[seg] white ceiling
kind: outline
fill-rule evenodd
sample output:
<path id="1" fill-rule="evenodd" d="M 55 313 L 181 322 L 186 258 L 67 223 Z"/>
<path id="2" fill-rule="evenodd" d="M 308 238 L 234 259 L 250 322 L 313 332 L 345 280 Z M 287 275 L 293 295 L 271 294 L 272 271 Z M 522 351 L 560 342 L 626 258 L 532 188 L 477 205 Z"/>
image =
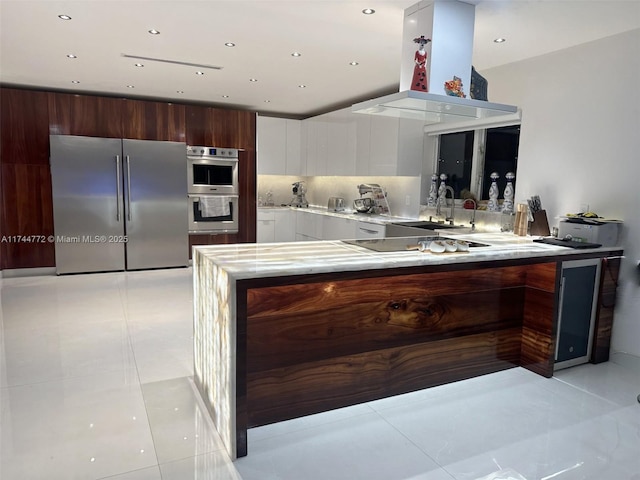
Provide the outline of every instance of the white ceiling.
<path id="1" fill-rule="evenodd" d="M 205 102 L 296 117 L 307 116 L 398 90 L 404 9 L 418 0 L 361 1 L 357 0 L 146 0 L 18 1 L 0 0 L 0 80 L 3 84 L 134 97 L 164 98 L 182 102 Z M 478 71 L 550 52 L 640 27 L 640 0 L 468 0 L 476 5 L 473 64 Z M 218 66 L 223 70 L 201 69 L 206 75 L 198 76 L 195 67 L 143 60 L 144 68 L 133 66 L 138 60 L 126 58 L 123 54 Z M 372 16 L 360 13 L 366 7 L 377 10 Z M 495 37 L 507 38 L 504 44 L 493 43 Z M 73 17 L 70 21 L 59 20 L 60 13 Z M 148 34 L 149 28 L 161 31 L 159 35 Z M 224 42 L 235 42 L 235 48 L 225 47 Z M 303 54 L 297 58 L 290 56 L 294 50 Z M 360 63 L 355 67 L 348 65 L 352 60 Z M 67 54 L 78 56 L 69 60 Z"/>

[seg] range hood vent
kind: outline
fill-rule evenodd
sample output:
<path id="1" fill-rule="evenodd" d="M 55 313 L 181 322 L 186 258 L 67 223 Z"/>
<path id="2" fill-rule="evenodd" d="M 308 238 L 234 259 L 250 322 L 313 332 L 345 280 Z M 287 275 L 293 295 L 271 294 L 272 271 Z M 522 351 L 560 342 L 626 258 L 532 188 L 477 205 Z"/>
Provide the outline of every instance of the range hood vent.
<path id="1" fill-rule="evenodd" d="M 424 124 L 457 123 L 471 121 L 475 124 L 489 124 L 498 121 L 519 117 L 518 107 L 484 101 L 409 90 L 354 104 L 351 112 L 372 115 L 379 115 L 399 118 L 421 120 Z"/>

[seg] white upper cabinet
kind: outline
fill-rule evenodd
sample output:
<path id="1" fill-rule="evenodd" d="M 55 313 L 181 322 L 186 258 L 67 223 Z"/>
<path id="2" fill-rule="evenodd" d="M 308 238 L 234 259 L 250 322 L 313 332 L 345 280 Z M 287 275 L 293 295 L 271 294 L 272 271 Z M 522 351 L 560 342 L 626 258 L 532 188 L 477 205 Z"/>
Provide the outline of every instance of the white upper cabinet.
<path id="1" fill-rule="evenodd" d="M 306 175 L 306 159 L 304 161 L 301 143 L 302 141 L 302 122 L 299 120 L 286 119 L 286 175 Z"/>
<path id="2" fill-rule="evenodd" d="M 273 117 L 257 116 L 257 174 L 293 175 L 306 175 L 306 167 L 303 172 L 302 156 L 301 146 L 301 121 Z"/>
<path id="3" fill-rule="evenodd" d="M 422 173 L 424 133 L 422 121 L 351 113 L 350 107 L 300 121 L 295 120 L 258 116 L 257 134 L 258 153 L 258 174 L 300 175 L 307 176 L 418 176 Z"/>
<path id="4" fill-rule="evenodd" d="M 380 116 L 368 116 L 360 114 L 353 115 L 369 117 L 369 137 L 367 143 L 366 134 L 366 123 L 363 123 L 358 140 L 358 147 L 363 149 L 358 162 L 359 169 L 358 174 L 376 176 L 418 176 L 422 173 L 424 133 L 422 121 Z M 367 163 L 360 158 L 365 157 L 367 148 L 369 152 Z"/>

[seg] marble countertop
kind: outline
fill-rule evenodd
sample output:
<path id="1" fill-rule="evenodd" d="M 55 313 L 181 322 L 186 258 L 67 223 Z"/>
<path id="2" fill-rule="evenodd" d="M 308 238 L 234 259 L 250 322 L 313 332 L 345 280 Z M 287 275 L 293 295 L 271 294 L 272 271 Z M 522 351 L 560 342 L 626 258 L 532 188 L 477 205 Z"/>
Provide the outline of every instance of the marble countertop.
<path id="1" fill-rule="evenodd" d="M 519 237 L 512 234 L 496 233 L 476 233 L 471 235 L 458 235 L 446 234 L 447 238 L 464 239 L 488 244 L 490 246 L 473 248 L 467 253 L 434 254 L 429 252 L 410 251 L 392 252 L 377 252 L 358 246 L 338 241 L 293 242 L 281 243 L 240 244 L 193 247 L 196 251 L 225 271 L 232 278 L 237 280 L 242 279 L 311 274 L 431 265 L 444 265 L 449 264 L 559 256 L 568 256 L 584 253 L 608 252 L 614 250 L 621 250 L 621 247 L 605 247 L 581 250 L 532 242 L 534 237 Z M 407 244 L 416 243 L 408 239 Z"/>
<path id="2" fill-rule="evenodd" d="M 273 206 L 269 207 L 261 206 L 257 208 L 260 211 L 266 211 L 278 209 L 284 209 L 296 211 L 300 211 L 322 215 L 326 215 L 340 218 L 344 218 L 353 220 L 379 224 L 386 224 L 392 222 L 417 221 L 415 218 L 402 217 L 385 215 L 358 213 L 350 209 L 338 212 L 330 210 L 326 207 L 312 206 L 306 208 L 285 206 Z"/>

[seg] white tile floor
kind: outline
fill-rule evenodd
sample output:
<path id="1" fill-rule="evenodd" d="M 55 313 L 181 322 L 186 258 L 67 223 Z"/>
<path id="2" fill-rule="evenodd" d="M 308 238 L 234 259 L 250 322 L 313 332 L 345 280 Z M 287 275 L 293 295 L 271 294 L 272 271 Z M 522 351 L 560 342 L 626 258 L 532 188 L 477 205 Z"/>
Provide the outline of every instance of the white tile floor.
<path id="1" fill-rule="evenodd" d="M 640 374 L 611 362 L 576 367 L 559 372 L 554 379 L 546 379 L 518 368 L 466 381 L 250 430 L 249 456 L 230 463 L 209 418 L 195 395 L 192 380 L 192 289 L 190 269 L 160 271 L 3 279 L 0 292 L 0 480 L 74 479 L 153 480 L 273 479 L 320 480 L 474 480 L 482 478 L 541 480 L 640 480 Z"/>

